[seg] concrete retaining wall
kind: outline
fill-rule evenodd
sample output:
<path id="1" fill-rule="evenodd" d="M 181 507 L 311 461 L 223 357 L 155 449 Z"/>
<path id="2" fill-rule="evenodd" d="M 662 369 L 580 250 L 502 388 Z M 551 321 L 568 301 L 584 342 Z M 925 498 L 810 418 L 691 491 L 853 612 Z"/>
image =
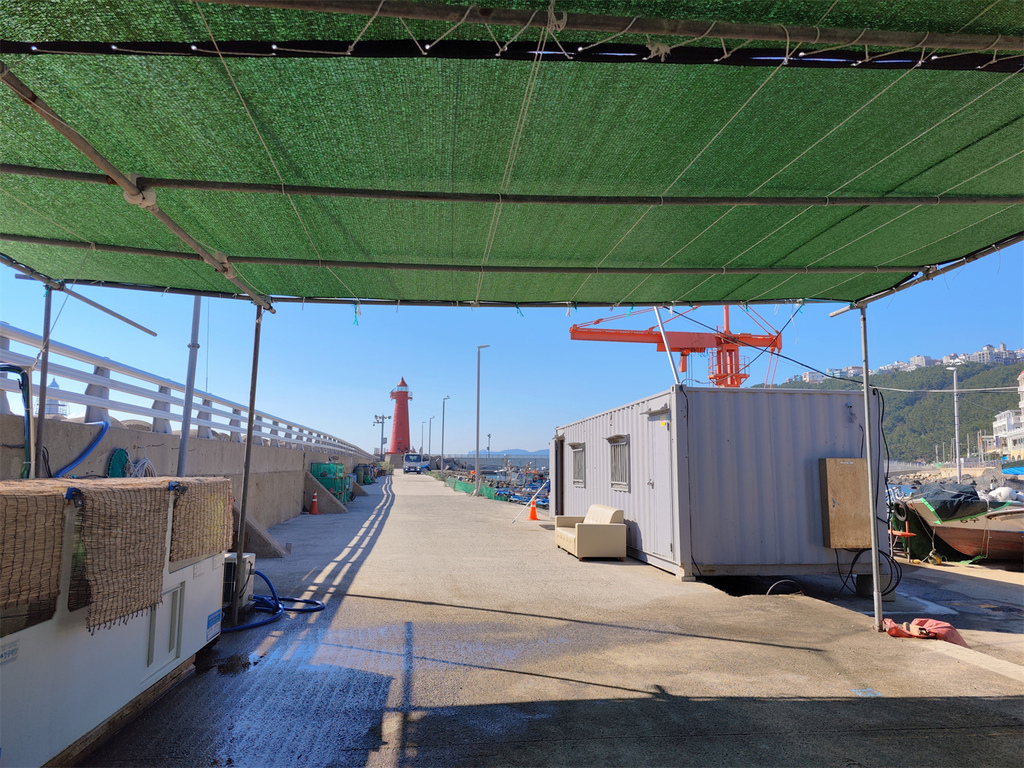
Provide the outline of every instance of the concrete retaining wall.
<path id="1" fill-rule="evenodd" d="M 341 461 L 349 469 L 358 461 L 354 455 L 343 453 L 325 453 L 255 444 L 253 450 L 248 508 L 247 512 L 267 528 L 302 513 L 306 472 L 312 462 Z M 177 434 L 161 434 L 113 425 L 93 452 L 68 475 L 79 476 L 106 476 L 108 461 L 116 448 L 126 448 L 133 462 L 149 457 L 159 476 L 174 476 L 177 469 L 179 438 Z M 189 442 L 188 475 L 193 476 L 224 476 L 231 479 L 236 497 L 240 498 L 245 445 L 217 439 L 200 439 L 193 436 Z M 52 471 L 56 472 L 77 458 L 99 433 L 100 427 L 56 419 L 47 419 L 44 441 Z M 17 479 L 20 475 L 25 454 L 20 448 L 0 448 L 0 479 Z M 23 441 L 23 422 L 20 416 L 0 415 L 0 444 L 21 445 Z"/>

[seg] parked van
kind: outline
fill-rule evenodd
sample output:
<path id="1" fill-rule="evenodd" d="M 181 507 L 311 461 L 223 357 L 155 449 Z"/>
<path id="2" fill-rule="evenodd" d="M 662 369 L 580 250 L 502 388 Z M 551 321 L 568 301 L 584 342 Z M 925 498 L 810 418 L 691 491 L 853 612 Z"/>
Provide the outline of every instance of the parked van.
<path id="1" fill-rule="evenodd" d="M 403 468 L 403 473 L 407 473 L 414 472 L 419 474 L 429 469 L 429 463 L 420 453 L 408 453 L 404 455 Z"/>

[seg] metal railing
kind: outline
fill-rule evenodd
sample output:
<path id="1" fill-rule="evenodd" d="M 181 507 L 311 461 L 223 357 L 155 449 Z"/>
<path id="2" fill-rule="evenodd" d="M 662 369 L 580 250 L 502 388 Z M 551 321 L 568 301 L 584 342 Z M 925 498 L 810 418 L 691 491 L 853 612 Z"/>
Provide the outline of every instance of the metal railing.
<path id="1" fill-rule="evenodd" d="M 182 423 L 185 385 L 79 349 L 50 340 L 48 375 L 86 384 L 85 393 L 64 390 L 48 390 L 48 398 L 86 406 L 85 422 L 109 421 L 109 412 L 139 416 L 151 420 L 152 432 L 172 433 L 172 423 Z M 371 454 L 340 438 L 258 410 L 254 414 L 254 443 L 317 452 L 345 451 L 372 462 Z M 214 439 L 214 430 L 227 434 L 230 442 L 245 442 L 248 411 L 246 406 L 196 389 L 191 422 L 198 438 Z M 0 362 L 31 370 L 36 367 L 38 357 L 12 351 L 9 343 L 13 341 L 40 351 L 43 338 L 0 321 Z M 4 392 L 20 393 L 18 382 L 0 374 L 0 413 L 10 412 Z M 111 391 L 151 402 L 151 406 L 111 398 Z M 62 363 L 62 359 L 92 366 L 92 373 Z M 38 394 L 39 386 L 33 382 L 33 398 Z"/>

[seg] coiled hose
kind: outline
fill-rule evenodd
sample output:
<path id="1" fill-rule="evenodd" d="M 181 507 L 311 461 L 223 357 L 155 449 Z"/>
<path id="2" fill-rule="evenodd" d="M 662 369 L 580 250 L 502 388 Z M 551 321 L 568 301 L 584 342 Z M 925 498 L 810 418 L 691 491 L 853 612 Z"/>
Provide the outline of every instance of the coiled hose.
<path id="1" fill-rule="evenodd" d="M 253 594 L 254 606 L 254 611 L 271 614 L 270 616 L 245 624 L 221 630 L 222 634 L 230 633 L 266 625 L 278 621 L 285 612 L 304 613 L 312 613 L 321 611 L 325 609 L 325 605 L 322 601 L 301 598 L 279 597 L 272 583 L 260 570 L 254 570 L 255 575 L 260 577 L 270 589 L 271 595 Z M 308 604 L 309 607 L 294 607 L 286 608 L 282 602 Z"/>

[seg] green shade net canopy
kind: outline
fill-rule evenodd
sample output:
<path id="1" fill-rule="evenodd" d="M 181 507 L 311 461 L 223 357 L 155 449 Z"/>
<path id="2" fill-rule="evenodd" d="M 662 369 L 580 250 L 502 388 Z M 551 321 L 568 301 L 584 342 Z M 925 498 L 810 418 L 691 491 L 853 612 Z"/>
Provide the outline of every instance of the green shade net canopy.
<path id="1" fill-rule="evenodd" d="M 541 26 L 471 23 L 433 19 L 381 15 L 385 2 L 356 13 L 161 0 L 134 1 L 39 0 L 10 7 L 0 19 L 0 57 L 14 74 L 117 169 L 154 189 L 158 206 L 206 250 L 231 263 L 238 281 L 227 280 L 144 208 L 126 203 L 124 192 L 8 87 L 0 95 L 0 248 L 6 259 L 53 279 L 239 296 L 243 288 L 268 297 L 424 303 L 602 304 L 822 301 L 856 302 L 928 274 L 933 268 L 1016 241 L 1024 228 L 1024 60 L 1013 46 L 968 52 L 929 45 L 926 35 L 1020 35 L 1024 13 L 1020 2 L 922 0 L 882 3 L 859 0 L 629 2 L 596 0 L 494 3 L 500 9 L 529 11 Z M 919 33 L 924 45 L 912 48 L 632 33 L 631 18 Z M 619 33 L 563 27 L 564 14 L 599 14 L 625 19 Z M 443 5 L 410 3 L 431 13 Z"/>

